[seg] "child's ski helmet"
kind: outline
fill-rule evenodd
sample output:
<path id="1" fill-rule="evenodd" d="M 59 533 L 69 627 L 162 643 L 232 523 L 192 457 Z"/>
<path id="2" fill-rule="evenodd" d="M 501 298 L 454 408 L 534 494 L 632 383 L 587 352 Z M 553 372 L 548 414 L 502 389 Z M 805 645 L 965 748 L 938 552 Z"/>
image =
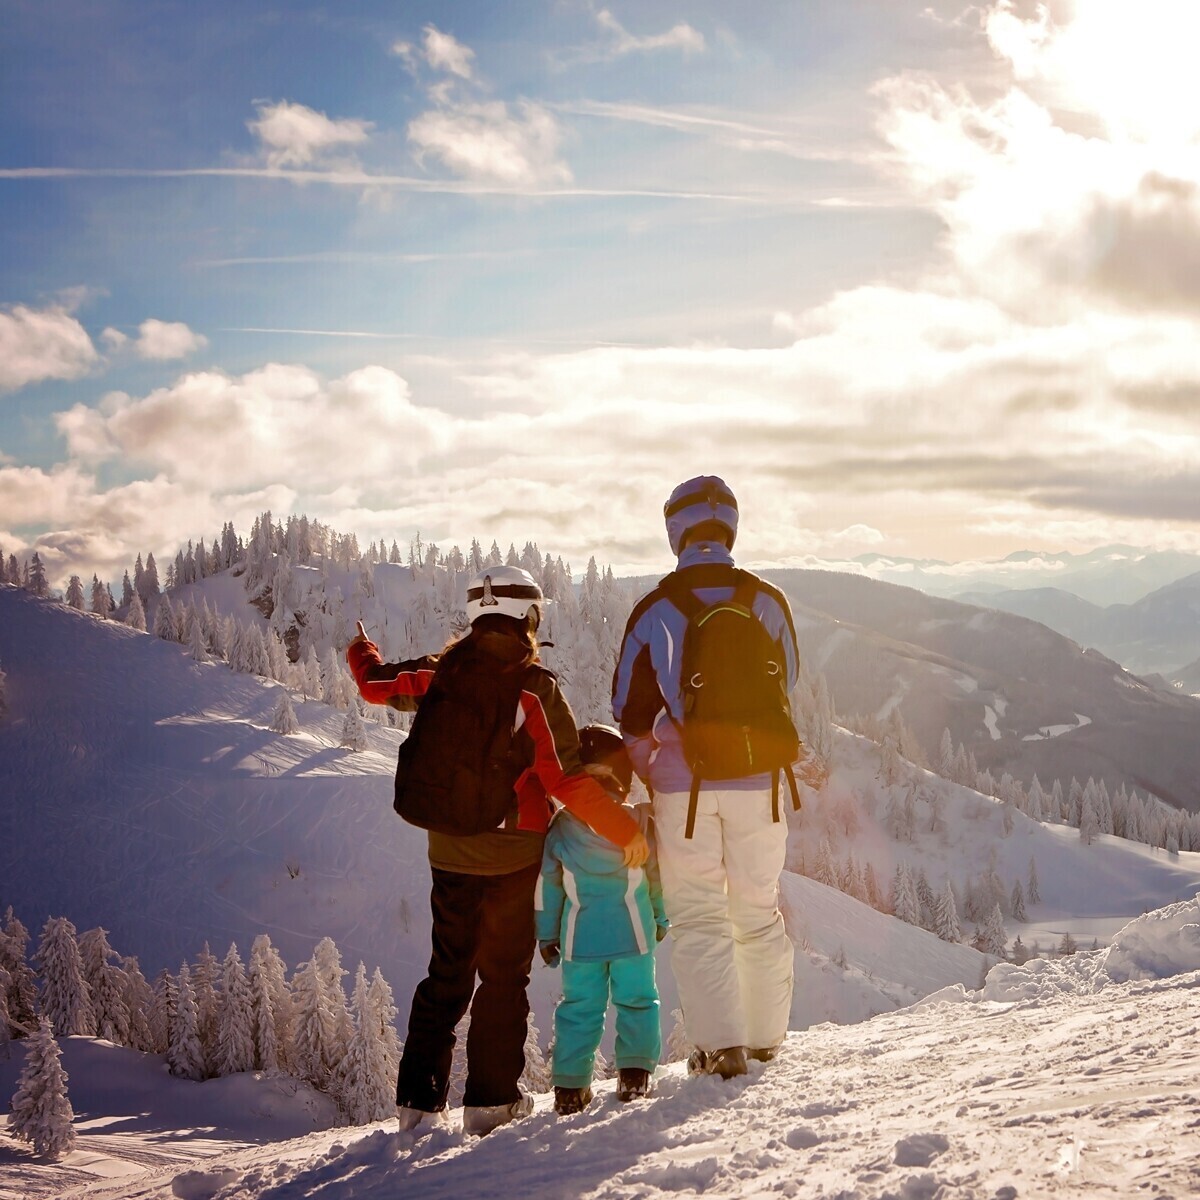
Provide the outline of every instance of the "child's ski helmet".
<path id="1" fill-rule="evenodd" d="M 535 630 L 540 624 L 544 608 L 544 595 L 539 585 L 527 571 L 515 566 L 499 565 L 485 568 L 469 582 L 467 592 L 467 615 L 472 625 L 481 615 L 498 614 L 521 620 L 531 616 Z"/>
<path id="2" fill-rule="evenodd" d="M 672 552 L 678 555 L 681 551 L 685 534 L 701 523 L 715 521 L 728 531 L 731 549 L 736 536 L 738 523 L 737 502 L 731 490 L 720 477 L 700 476 L 689 480 L 675 488 L 664 507 L 667 534 Z"/>
<path id="3" fill-rule="evenodd" d="M 596 723 L 579 729 L 581 760 L 585 766 L 596 765 L 608 768 L 616 779 L 623 793 L 628 793 L 632 782 L 633 766 L 621 735 L 614 727 Z"/>

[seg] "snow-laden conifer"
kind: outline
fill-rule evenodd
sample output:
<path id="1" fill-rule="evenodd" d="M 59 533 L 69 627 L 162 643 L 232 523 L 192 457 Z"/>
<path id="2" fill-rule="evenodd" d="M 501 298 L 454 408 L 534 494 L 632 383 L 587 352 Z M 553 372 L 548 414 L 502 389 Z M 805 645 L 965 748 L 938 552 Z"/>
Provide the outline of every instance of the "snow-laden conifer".
<path id="1" fill-rule="evenodd" d="M 166 1055 L 170 1044 L 171 1029 L 176 1018 L 178 1002 L 178 989 L 176 981 L 169 971 L 162 969 L 155 978 L 153 986 L 153 999 L 149 1009 L 147 1019 L 153 1052 Z"/>
<path id="2" fill-rule="evenodd" d="M 1005 957 L 1007 946 L 1007 936 L 1004 928 L 1003 917 L 1000 906 L 996 904 L 992 908 L 981 930 L 976 948 L 983 953 L 993 955 L 999 958 Z"/>
<path id="3" fill-rule="evenodd" d="M 8 997 L 11 985 L 11 977 L 6 968 L 0 963 L 0 1050 L 2 1050 L 14 1035 L 15 1028 L 10 1018 Z"/>
<path id="4" fill-rule="evenodd" d="M 3 720 L 8 711 L 6 675 L 0 663 L 0 720 Z"/>
<path id="5" fill-rule="evenodd" d="M 37 1021 L 38 999 L 36 976 L 26 960 L 29 938 L 28 931 L 9 906 L 5 912 L 3 928 L 0 932 L 0 961 L 8 974 L 7 1003 L 10 1023 L 22 1034 L 32 1033 Z"/>
<path id="6" fill-rule="evenodd" d="M 359 702 L 357 699 L 351 701 L 347 709 L 341 736 L 340 745 L 356 752 L 368 749 L 370 745 Z"/>
<path id="7" fill-rule="evenodd" d="M 41 1011 L 49 1020 L 57 1036 L 79 1035 L 94 1036 L 95 1026 L 90 993 L 84 974 L 74 925 L 66 917 L 48 918 L 43 929 L 35 959 L 41 979 Z"/>
<path id="8" fill-rule="evenodd" d="M 531 1009 L 527 1019 L 527 1035 L 524 1047 L 525 1065 L 520 1081 L 521 1087 L 528 1093 L 541 1093 L 550 1091 L 553 1086 L 552 1071 L 540 1043 L 540 1035 Z"/>
<path id="9" fill-rule="evenodd" d="M 52 1160 L 58 1160 L 75 1146 L 74 1116 L 67 1092 L 68 1077 L 61 1065 L 61 1054 L 49 1020 L 42 1016 L 35 1031 L 26 1043 L 26 1059 L 11 1106 L 10 1131 L 14 1137 L 32 1144 L 36 1153 Z"/>
<path id="10" fill-rule="evenodd" d="M 948 942 L 958 942 L 961 938 L 961 926 L 959 921 L 956 902 L 951 881 L 947 878 L 943 888 L 936 901 L 933 932 L 941 939 Z"/>
<path id="11" fill-rule="evenodd" d="M 374 971 L 368 991 L 368 1007 L 374 1028 L 379 1032 L 388 1080 L 395 1080 L 403 1047 L 396 1028 L 397 1011 L 392 990 L 378 967 Z"/>
<path id="12" fill-rule="evenodd" d="M 331 1083 L 331 1069 L 341 1058 L 338 1048 L 338 1019 L 332 1009 L 314 958 L 296 968 L 291 982 L 294 1014 L 293 1049 L 293 1065 L 296 1073 L 319 1089 L 328 1089 Z"/>
<path id="13" fill-rule="evenodd" d="M 188 964 L 183 962 L 175 984 L 175 1006 L 169 1023 L 167 1061 L 171 1074 L 196 1081 L 203 1079 L 206 1073 L 205 1057 L 200 1034 L 200 1022 Z"/>
<path id="14" fill-rule="evenodd" d="M 71 574 L 65 596 L 67 606 L 82 612 L 85 608 L 85 599 L 82 581 L 78 575 Z"/>
<path id="15" fill-rule="evenodd" d="M 154 634 L 161 639 L 171 641 L 176 639 L 176 627 L 175 616 L 169 596 L 164 594 L 159 597 L 154 609 Z"/>
<path id="16" fill-rule="evenodd" d="M 139 595 L 134 592 L 128 606 L 125 621 L 125 625 L 144 633 L 148 628 L 143 604 Z"/>
<path id="17" fill-rule="evenodd" d="M 127 1043 L 131 1048 L 144 1052 L 159 1052 L 160 1048 L 156 1042 L 150 1026 L 150 1020 L 155 998 L 153 991 L 142 973 L 136 956 L 123 956 L 122 960 L 124 997 L 125 1006 L 129 1014 L 129 1029 Z"/>
<path id="18" fill-rule="evenodd" d="M 357 969 L 352 1001 L 353 1030 L 346 1053 L 337 1068 L 337 1090 L 343 1111 L 352 1126 L 385 1119 L 394 1112 L 395 1100 L 394 1074 L 387 1053 L 382 1029 L 372 1008 L 364 963 L 360 962 Z"/>
<path id="19" fill-rule="evenodd" d="M 193 608 L 191 613 L 189 637 L 189 650 L 191 658 L 195 661 L 201 663 L 206 663 L 210 660 L 203 628 L 203 622 Z"/>
<path id="20" fill-rule="evenodd" d="M 104 618 L 108 617 L 110 610 L 110 604 L 107 589 L 94 573 L 91 588 L 91 611 Z"/>
<path id="21" fill-rule="evenodd" d="M 256 1067 L 266 1070 L 287 1066 L 291 1060 L 293 1035 L 293 998 L 286 981 L 286 965 L 266 933 L 256 937 L 252 947 L 248 970 L 251 996 L 252 1028 L 255 1040 Z"/>
<path id="22" fill-rule="evenodd" d="M 269 728 L 274 732 L 285 735 L 295 734 L 299 729 L 299 723 L 287 687 L 280 687 L 280 695 L 271 720 Z"/>
<path id="23" fill-rule="evenodd" d="M 197 1013 L 197 1030 L 200 1041 L 203 1062 L 206 1074 L 211 1074 L 216 1053 L 218 1004 L 216 987 L 220 972 L 220 962 L 210 950 L 209 944 L 206 940 L 189 973 L 189 979 L 194 996 Z"/>
<path id="24" fill-rule="evenodd" d="M 78 941 L 84 976 L 90 992 L 96 1035 L 117 1045 L 125 1045 L 128 1041 L 130 1017 L 125 996 L 126 984 L 123 971 L 112 962 L 115 953 L 107 941 L 107 931 L 100 926 L 82 933 Z"/>
<path id="25" fill-rule="evenodd" d="M 251 1070 L 254 1066 L 254 1046 L 251 1024 L 252 1020 L 249 989 L 244 968 L 235 943 L 231 943 L 222 967 L 222 986 L 218 1006 L 216 1043 L 213 1063 L 217 1075 L 229 1075 Z"/>

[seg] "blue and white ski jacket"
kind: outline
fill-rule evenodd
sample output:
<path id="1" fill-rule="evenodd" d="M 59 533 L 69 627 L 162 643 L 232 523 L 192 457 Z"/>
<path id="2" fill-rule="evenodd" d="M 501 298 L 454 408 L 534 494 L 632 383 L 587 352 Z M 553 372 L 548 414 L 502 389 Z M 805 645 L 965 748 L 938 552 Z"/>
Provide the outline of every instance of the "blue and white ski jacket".
<path id="1" fill-rule="evenodd" d="M 626 742 L 636 772 L 655 792 L 670 793 L 689 792 L 693 776 L 682 750 L 679 726 L 684 718 L 680 673 L 682 645 L 688 619 L 658 590 L 647 595 L 635 606 L 628 621 L 613 683 L 613 713 Z M 709 604 L 732 597 L 734 589 L 731 583 L 724 583 L 735 560 L 721 542 L 698 542 L 687 545 L 679 557 L 676 570 L 703 602 Z M 780 649 L 789 694 L 798 677 L 798 655 L 791 609 L 783 592 L 761 579 L 752 608 Z M 765 773 L 736 780 L 702 783 L 702 788 L 745 790 L 771 787 L 771 775 Z"/>
<path id="2" fill-rule="evenodd" d="M 651 844 L 651 856 L 644 868 L 626 868 L 621 850 L 597 834 L 565 808 L 553 818 L 546 838 L 541 872 L 535 894 L 535 916 L 539 944 L 559 943 L 563 961 L 604 961 L 652 952 L 657 942 L 657 927 L 668 928 L 654 853 L 652 829 L 646 807 L 623 806 L 637 817 Z"/>

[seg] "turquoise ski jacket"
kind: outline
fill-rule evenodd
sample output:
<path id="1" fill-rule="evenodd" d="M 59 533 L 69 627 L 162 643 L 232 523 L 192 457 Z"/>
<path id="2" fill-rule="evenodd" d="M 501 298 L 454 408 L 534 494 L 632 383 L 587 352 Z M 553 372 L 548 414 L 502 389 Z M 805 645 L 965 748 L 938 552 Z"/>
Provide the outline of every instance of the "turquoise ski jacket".
<path id="1" fill-rule="evenodd" d="M 597 961 L 650 953 L 668 926 L 653 848 L 653 833 L 647 805 L 635 808 L 627 804 L 623 807 L 637 818 L 651 844 L 651 856 L 644 868 L 626 868 L 621 850 L 597 834 L 565 808 L 558 812 L 549 826 L 535 899 L 537 937 L 542 947 L 556 942 L 565 961 Z"/>

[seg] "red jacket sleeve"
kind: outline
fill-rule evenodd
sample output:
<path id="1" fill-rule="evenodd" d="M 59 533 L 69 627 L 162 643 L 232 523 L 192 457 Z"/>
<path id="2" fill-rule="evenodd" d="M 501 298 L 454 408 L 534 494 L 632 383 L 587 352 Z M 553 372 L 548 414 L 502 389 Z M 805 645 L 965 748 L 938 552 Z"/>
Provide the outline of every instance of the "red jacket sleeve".
<path id="1" fill-rule="evenodd" d="M 370 703 L 387 704 L 402 711 L 415 711 L 418 701 L 426 692 L 434 674 L 436 659 L 426 656 L 413 660 L 388 664 L 382 663 L 377 646 L 369 641 L 351 643 L 347 650 L 347 663 L 363 698 Z"/>
<path id="2" fill-rule="evenodd" d="M 625 847 L 640 831 L 636 819 L 608 796 L 604 790 L 583 768 L 574 716 L 553 675 L 546 671 L 531 672 L 520 698 L 521 728 L 532 738 L 535 758 L 530 769 L 544 789 L 598 834 L 618 846 Z"/>

